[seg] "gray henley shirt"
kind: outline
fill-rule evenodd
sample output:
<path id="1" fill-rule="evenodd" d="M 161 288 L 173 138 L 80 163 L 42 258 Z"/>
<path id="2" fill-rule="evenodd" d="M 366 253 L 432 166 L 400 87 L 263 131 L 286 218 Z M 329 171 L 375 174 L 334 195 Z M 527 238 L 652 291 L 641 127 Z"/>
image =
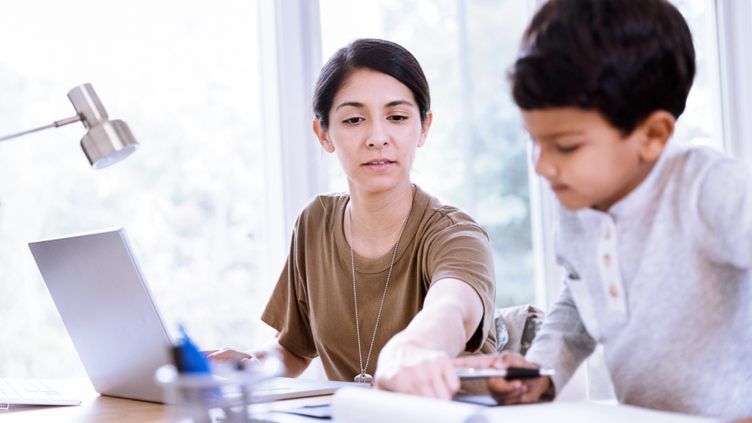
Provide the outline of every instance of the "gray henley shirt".
<path id="1" fill-rule="evenodd" d="M 752 417 L 752 216 L 752 175 L 746 166 L 710 149 L 677 145 L 671 141 L 647 177 L 635 190 L 604 213 L 591 209 L 572 211 L 559 207 L 555 240 L 556 261 L 566 269 L 564 289 L 526 356 L 527 360 L 558 371 L 552 379 L 558 393 L 576 369 L 593 351 L 597 343 L 603 344 L 606 362 L 614 384 L 616 396 L 621 403 L 656 409 L 727 419 Z"/>

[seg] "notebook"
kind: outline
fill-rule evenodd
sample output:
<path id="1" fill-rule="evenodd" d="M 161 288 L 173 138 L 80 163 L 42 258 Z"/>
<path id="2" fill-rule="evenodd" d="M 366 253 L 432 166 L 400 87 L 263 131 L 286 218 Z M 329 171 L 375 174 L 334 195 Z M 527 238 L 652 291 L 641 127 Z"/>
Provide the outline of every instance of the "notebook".
<path id="1" fill-rule="evenodd" d="M 95 390 L 102 395 L 164 403 L 162 392 L 154 380 L 154 374 L 161 365 L 171 363 L 171 341 L 123 229 L 121 228 L 29 243 L 32 253 L 67 330 Z M 253 392 L 253 399 L 258 402 L 328 394 L 353 383 L 277 378 L 264 383 Z"/>

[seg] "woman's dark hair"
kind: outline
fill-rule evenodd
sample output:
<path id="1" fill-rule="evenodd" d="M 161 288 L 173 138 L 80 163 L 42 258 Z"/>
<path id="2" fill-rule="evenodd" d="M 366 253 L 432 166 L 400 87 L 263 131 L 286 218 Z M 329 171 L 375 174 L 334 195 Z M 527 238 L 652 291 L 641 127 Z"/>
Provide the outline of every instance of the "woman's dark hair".
<path id="1" fill-rule="evenodd" d="M 613 126 L 628 135 L 654 111 L 666 110 L 678 118 L 685 109 L 686 100 L 695 75 L 695 54 L 690 31 L 680 12 L 666 0 L 550 0 L 536 13 L 524 34 L 518 59 L 509 72 L 513 98 L 520 108 L 526 110 L 573 106 L 587 110 L 596 110 Z"/>
<path id="2" fill-rule="evenodd" d="M 368 69 L 388 75 L 394 78 L 411 90 L 420 113 L 421 122 L 425 122 L 430 108 L 430 94 L 428 84 L 424 74 L 418 62 L 412 54 L 400 45 L 389 41 L 378 39 L 357 39 L 337 51 L 328 61 L 322 69 L 317 82 L 313 98 L 313 110 L 321 125 L 326 130 L 329 126 L 329 116 L 335 96 L 349 76 L 359 69 Z"/>

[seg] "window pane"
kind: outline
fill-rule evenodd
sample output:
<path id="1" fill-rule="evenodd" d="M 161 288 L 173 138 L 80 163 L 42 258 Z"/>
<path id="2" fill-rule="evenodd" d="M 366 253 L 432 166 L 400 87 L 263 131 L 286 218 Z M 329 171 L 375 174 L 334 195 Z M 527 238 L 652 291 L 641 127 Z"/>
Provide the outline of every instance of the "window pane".
<path id="1" fill-rule="evenodd" d="M 424 68 L 431 89 L 434 120 L 426 145 L 419 150 L 412 176 L 412 180 L 444 203 L 460 207 L 478 221 L 490 235 L 494 250 L 497 282 L 497 306 L 535 302 L 525 141 L 517 110 L 512 101 L 505 73 L 515 58 L 519 41 L 528 17 L 527 3 L 515 0 L 464 0 L 376 1 L 320 0 L 324 61 L 353 38 L 376 37 L 398 42 L 413 53 Z M 346 179 L 333 157 L 328 157 L 333 190 L 347 190 Z"/>
<path id="2" fill-rule="evenodd" d="M 220 0 L 211 2 L 167 0 L 159 1 L 34 0 L 2 3 L 0 15 L 0 55 L 0 136 L 47 124 L 76 114 L 66 95 L 71 88 L 90 81 L 112 118 L 125 120 L 142 146 L 135 154 L 110 168 L 93 171 L 77 143 L 86 131 L 79 123 L 26 136 L 0 144 L 0 303 L 0 374 L 9 377 L 70 377 L 85 374 L 26 244 L 34 240 L 120 226 L 124 227 L 170 332 L 182 322 L 200 345 L 249 348 L 263 339 L 258 318 L 265 303 L 267 283 L 253 283 L 263 279 L 264 247 L 263 169 L 260 159 L 260 118 L 256 6 L 253 0 Z"/>
<path id="3" fill-rule="evenodd" d="M 708 145 L 719 150 L 723 150 L 723 138 L 722 129 L 718 49 L 716 24 L 715 4 L 714 0 L 670 0 L 680 11 L 689 25 L 692 34 L 696 55 L 697 70 L 693 85 L 688 98 L 685 111 L 678 121 L 674 137 L 678 142 Z"/>

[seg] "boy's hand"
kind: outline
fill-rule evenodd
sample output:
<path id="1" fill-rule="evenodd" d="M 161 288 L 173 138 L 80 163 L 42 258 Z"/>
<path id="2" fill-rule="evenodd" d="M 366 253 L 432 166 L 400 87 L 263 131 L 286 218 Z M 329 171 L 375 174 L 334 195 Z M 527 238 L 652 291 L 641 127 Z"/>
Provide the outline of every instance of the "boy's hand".
<path id="1" fill-rule="evenodd" d="M 501 405 L 534 403 L 551 385 L 551 377 L 517 380 L 507 380 L 503 378 L 492 377 L 487 379 L 487 384 L 493 398 Z M 470 356 L 455 359 L 452 364 L 456 367 L 488 368 L 505 369 L 510 367 L 531 368 L 539 368 L 540 366 L 526 361 L 519 354 L 507 353 L 500 356 Z"/>

